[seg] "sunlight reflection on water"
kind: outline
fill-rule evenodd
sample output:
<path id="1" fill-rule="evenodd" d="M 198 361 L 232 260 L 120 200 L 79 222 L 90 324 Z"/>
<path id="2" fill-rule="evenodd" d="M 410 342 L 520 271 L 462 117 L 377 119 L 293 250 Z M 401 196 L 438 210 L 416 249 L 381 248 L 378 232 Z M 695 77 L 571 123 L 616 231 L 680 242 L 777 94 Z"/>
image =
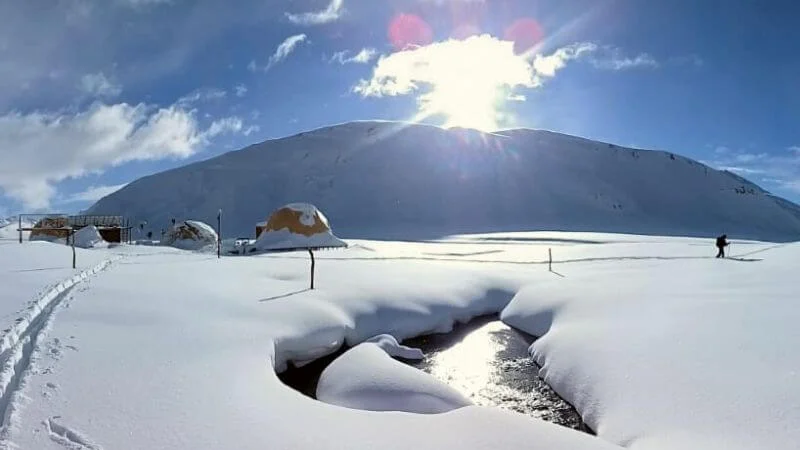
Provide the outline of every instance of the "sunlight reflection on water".
<path id="1" fill-rule="evenodd" d="M 426 355 L 425 359 L 415 365 L 451 386 L 473 401 L 477 405 L 502 407 L 576 429 L 586 430 L 578 413 L 538 377 L 538 368 L 528 353 L 528 348 L 533 339 L 509 327 L 500 321 L 484 318 L 451 333 L 427 336 L 408 341 L 406 344 L 423 349 Z"/>

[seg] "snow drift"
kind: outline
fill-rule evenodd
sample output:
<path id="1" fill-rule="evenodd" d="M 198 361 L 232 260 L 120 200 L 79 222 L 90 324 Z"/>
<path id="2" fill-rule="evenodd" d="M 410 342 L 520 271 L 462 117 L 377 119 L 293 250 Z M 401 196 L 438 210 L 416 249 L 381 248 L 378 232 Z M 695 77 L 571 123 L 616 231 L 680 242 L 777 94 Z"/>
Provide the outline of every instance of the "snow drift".
<path id="1" fill-rule="evenodd" d="M 74 246 L 87 249 L 92 248 L 106 244 L 95 225 L 90 225 L 80 229 L 74 233 Z"/>
<path id="2" fill-rule="evenodd" d="M 668 152 L 631 149 L 546 131 L 522 129 L 486 134 L 474 131 L 385 122 L 354 122 L 268 141 L 204 161 L 143 178 L 98 201 L 88 212 L 92 214 L 123 213 L 136 221 L 145 220 L 156 230 L 164 228 L 176 214 L 213 222 L 220 207 L 224 212 L 224 232 L 227 237 L 252 237 L 255 225 L 264 219 L 264 212 L 301 198 L 325 211 L 340 237 L 427 238 L 457 233 L 534 230 L 599 231 L 662 235 L 714 236 L 726 232 L 730 237 L 782 241 L 800 239 L 800 210 L 790 202 L 774 197 L 745 179 Z"/>
<path id="3" fill-rule="evenodd" d="M 471 402 L 454 389 L 426 373 L 391 358 L 383 348 L 385 340 L 377 343 L 364 342 L 349 350 L 332 362 L 323 372 L 320 378 L 316 393 L 317 399 L 327 403 L 357 409 L 376 411 L 400 411 L 427 414 L 445 412 L 471 405 Z M 409 352 L 413 349 L 394 345 L 390 349 Z"/>

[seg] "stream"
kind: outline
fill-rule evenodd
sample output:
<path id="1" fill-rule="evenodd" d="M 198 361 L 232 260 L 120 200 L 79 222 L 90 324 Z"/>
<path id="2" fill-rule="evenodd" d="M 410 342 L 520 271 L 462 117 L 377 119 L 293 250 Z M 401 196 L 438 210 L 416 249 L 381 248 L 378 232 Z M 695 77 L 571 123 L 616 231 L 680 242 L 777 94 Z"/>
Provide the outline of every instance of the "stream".
<path id="1" fill-rule="evenodd" d="M 527 352 L 535 338 L 512 328 L 502 322 L 495 316 L 485 316 L 477 318 L 466 324 L 458 326 L 450 333 L 429 335 L 407 340 L 402 344 L 422 349 L 426 356 L 423 360 L 409 362 L 414 366 L 428 373 L 459 391 L 477 405 L 501 407 L 578 430 L 590 432 L 575 409 L 552 390 L 538 375 L 539 368 Z"/>
<path id="2" fill-rule="evenodd" d="M 406 340 L 402 344 L 423 350 L 425 358 L 419 361 L 402 361 L 428 373 L 462 393 L 477 405 L 498 407 L 511 410 L 560 425 L 590 433 L 575 409 L 555 393 L 538 375 L 538 367 L 528 353 L 528 348 L 535 338 L 503 324 L 496 316 L 483 316 L 456 327 L 449 333 L 427 335 Z M 344 350 L 317 360 L 300 368 L 291 367 L 278 376 L 285 384 L 313 398 L 319 377 L 327 365 L 344 352 Z"/>

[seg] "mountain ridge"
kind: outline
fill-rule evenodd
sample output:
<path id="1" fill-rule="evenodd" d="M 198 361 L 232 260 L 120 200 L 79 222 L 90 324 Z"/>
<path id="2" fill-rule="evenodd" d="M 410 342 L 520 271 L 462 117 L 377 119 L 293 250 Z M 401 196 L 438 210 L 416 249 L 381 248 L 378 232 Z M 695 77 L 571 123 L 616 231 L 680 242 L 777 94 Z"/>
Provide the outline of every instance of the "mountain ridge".
<path id="1" fill-rule="evenodd" d="M 800 239 L 800 207 L 735 174 L 714 169 L 694 160 L 667 151 L 628 148 L 548 130 L 512 129 L 490 133 L 387 121 L 358 121 L 319 128 L 249 146 L 188 165 L 138 179 L 89 207 L 89 213 L 124 214 L 137 221 L 146 220 L 155 234 L 173 218 L 215 221 L 217 210 L 223 208 L 223 234 L 228 237 L 251 236 L 254 225 L 283 204 L 300 201 L 316 204 L 329 218 L 335 231 L 344 237 L 399 238 L 435 237 L 454 233 L 545 230 L 613 232 L 697 236 L 711 236 L 723 232 L 742 238 L 783 241 Z"/>

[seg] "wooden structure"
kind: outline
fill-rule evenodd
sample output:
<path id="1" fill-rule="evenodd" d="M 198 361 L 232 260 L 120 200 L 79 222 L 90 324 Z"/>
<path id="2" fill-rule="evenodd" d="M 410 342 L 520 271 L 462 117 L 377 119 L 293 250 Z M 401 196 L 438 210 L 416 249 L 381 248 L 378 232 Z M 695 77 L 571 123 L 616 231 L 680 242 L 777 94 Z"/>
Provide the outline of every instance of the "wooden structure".
<path id="1" fill-rule="evenodd" d="M 70 225 L 77 230 L 90 225 L 94 225 L 97 229 L 104 241 L 111 243 L 121 243 L 126 242 L 130 243 L 132 226 L 129 221 L 122 216 L 108 215 L 78 215 L 70 217 Z"/>
<path id="2" fill-rule="evenodd" d="M 19 224 L 19 242 L 23 243 L 23 232 L 30 232 L 29 240 L 35 240 L 45 238 L 66 239 L 75 231 L 91 225 L 95 226 L 104 241 L 111 243 L 131 243 L 132 229 L 129 220 L 122 216 L 108 215 L 82 215 L 48 214 L 38 215 L 24 214 L 18 216 Z M 32 227 L 22 227 L 24 218 L 30 218 L 37 219 Z"/>
<path id="3" fill-rule="evenodd" d="M 56 239 L 66 239 L 71 233 L 72 228 L 69 225 L 69 218 L 64 216 L 57 217 L 45 217 L 35 223 L 31 229 L 24 231 L 30 231 L 30 240 L 34 240 L 51 238 Z"/>

